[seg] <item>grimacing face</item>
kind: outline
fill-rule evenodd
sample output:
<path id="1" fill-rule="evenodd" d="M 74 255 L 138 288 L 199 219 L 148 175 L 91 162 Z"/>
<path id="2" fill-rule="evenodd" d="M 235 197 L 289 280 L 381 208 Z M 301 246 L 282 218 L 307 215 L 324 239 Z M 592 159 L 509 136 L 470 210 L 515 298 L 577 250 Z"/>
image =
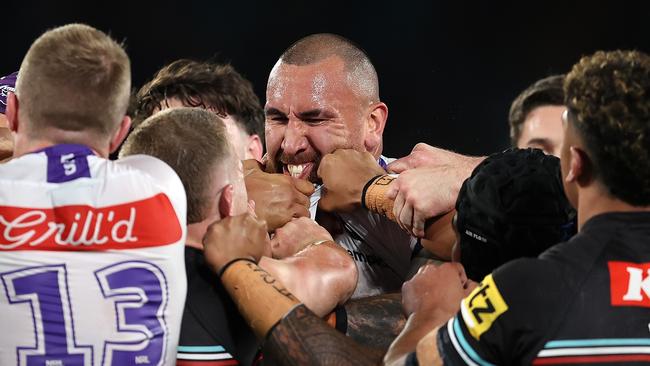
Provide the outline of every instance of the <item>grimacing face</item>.
<path id="1" fill-rule="evenodd" d="M 314 183 L 318 181 L 317 172 L 319 163 L 322 156 L 339 148 L 348 148 L 371 151 L 374 147 L 377 133 L 369 128 L 368 117 L 373 105 L 356 94 L 347 81 L 347 75 L 343 61 L 334 55 L 314 64 L 299 66 L 278 62 L 271 72 L 267 87 L 265 111 L 266 121 L 265 125 L 266 143 L 268 157 L 267 168 L 271 171 L 309 180 Z"/>

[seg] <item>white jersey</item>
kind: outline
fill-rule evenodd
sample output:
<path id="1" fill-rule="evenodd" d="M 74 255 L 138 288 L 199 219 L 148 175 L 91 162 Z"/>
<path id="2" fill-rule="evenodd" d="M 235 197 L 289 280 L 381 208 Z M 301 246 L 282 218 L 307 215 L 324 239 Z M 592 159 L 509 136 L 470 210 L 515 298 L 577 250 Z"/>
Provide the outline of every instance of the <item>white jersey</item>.
<path id="1" fill-rule="evenodd" d="M 56 145 L 0 165 L 0 325 L 0 365 L 174 365 L 187 284 L 184 267 L 184 245 L 186 230 L 186 199 L 182 184 L 171 168 L 159 160 L 148 156 L 134 156 L 114 162 L 96 156 L 87 147 L 79 145 Z"/>
<path id="2" fill-rule="evenodd" d="M 346 249 L 357 265 L 359 275 L 357 285 L 351 298 L 358 298 L 393 292 L 400 292 L 403 282 L 407 280 L 413 255 L 420 247 L 419 240 L 410 235 L 396 224 L 384 216 L 360 208 L 350 213 L 337 213 L 336 216 L 340 219 L 344 229 L 342 233 L 334 235 L 333 240 Z M 315 218 L 317 204 L 320 197 L 320 186 L 312 196 L 310 211 L 312 218 Z M 385 158 L 380 162 L 385 168 Z"/>

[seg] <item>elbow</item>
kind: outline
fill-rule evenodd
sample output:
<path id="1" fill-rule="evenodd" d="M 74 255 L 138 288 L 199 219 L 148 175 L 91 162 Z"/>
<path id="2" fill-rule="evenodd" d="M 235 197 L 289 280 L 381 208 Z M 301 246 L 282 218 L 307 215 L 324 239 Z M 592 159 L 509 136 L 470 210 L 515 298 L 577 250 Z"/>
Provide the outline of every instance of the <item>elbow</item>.
<path id="1" fill-rule="evenodd" d="M 355 290 L 358 280 L 358 271 L 355 261 L 345 252 L 342 251 L 336 254 L 336 258 L 332 258 L 332 265 L 333 269 L 331 272 L 332 278 L 327 279 L 325 285 L 330 293 L 337 294 L 337 303 L 340 305 L 346 302 L 351 297 Z"/>

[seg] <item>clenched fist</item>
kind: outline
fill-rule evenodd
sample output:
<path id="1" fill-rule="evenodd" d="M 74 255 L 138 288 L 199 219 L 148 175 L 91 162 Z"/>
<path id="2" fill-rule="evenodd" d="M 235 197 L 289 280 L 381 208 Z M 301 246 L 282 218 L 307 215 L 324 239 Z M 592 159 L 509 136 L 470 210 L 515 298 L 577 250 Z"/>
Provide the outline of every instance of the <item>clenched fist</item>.
<path id="1" fill-rule="evenodd" d="M 431 264 L 422 266 L 414 277 L 410 280 L 404 283 L 402 287 L 402 303 L 405 314 L 410 315 L 414 313 L 430 313 L 437 311 L 446 313 L 450 317 L 458 311 L 462 299 L 467 296 L 476 285 L 467 279 L 464 269 L 460 263 L 446 263 L 437 267 Z"/>
<path id="2" fill-rule="evenodd" d="M 339 149 L 330 154 L 325 155 L 321 160 L 317 174 L 323 180 L 323 190 L 319 203 L 319 207 L 325 211 L 348 212 L 353 210 L 361 205 L 361 196 L 363 188 L 369 180 L 378 175 L 386 174 L 373 156 L 367 152 L 361 152 L 349 149 Z"/>
<path id="3" fill-rule="evenodd" d="M 212 270 L 219 273 L 223 266 L 232 260 L 238 258 L 248 258 L 257 262 L 263 256 L 271 256 L 271 246 L 265 222 L 262 220 L 258 220 L 251 212 L 237 216 L 227 217 L 219 221 L 215 222 L 209 226 L 203 239 L 204 251 L 207 263 L 211 266 Z"/>
<path id="4" fill-rule="evenodd" d="M 253 160 L 245 160 L 244 164 L 244 178 L 249 199 L 255 201 L 255 212 L 258 217 L 266 221 L 269 232 L 273 232 L 278 228 L 283 226 L 294 218 L 303 217 L 309 217 L 309 208 L 310 202 L 309 197 L 314 191 L 313 185 L 308 181 L 283 175 L 264 172 L 258 162 Z"/>
<path id="5" fill-rule="evenodd" d="M 273 258 L 282 259 L 293 255 L 300 251 L 311 244 L 322 241 L 333 241 L 332 237 L 328 231 L 311 219 L 302 217 L 289 222 L 284 226 L 276 230 L 273 238 L 271 241 Z"/>

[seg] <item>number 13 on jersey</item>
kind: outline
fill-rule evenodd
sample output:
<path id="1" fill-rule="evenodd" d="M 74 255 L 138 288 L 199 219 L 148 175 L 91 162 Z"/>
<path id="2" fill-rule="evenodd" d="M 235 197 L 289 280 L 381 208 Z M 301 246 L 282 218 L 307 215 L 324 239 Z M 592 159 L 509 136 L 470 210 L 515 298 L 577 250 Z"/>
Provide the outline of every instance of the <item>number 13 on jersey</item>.
<path id="1" fill-rule="evenodd" d="M 168 333 L 164 313 L 168 300 L 167 281 L 162 271 L 156 265 L 143 261 L 123 261 L 94 271 L 97 288 L 104 300 L 112 304 L 114 311 L 116 338 L 104 340 L 103 344 L 99 347 L 84 343 L 84 339 L 78 339 L 77 334 L 82 327 L 103 331 L 97 328 L 107 324 L 75 324 L 75 312 L 69 290 L 68 271 L 65 264 L 29 267 L 0 274 L 4 291 L 10 305 L 28 307 L 33 327 L 33 339 L 20 339 L 22 343 L 15 350 L 18 365 L 73 366 L 94 364 L 95 352 L 101 352 L 101 365 L 160 365 L 164 363 Z M 1 330 L 10 333 L 10 328 Z M 0 351 L 7 352 L 7 348 Z"/>

